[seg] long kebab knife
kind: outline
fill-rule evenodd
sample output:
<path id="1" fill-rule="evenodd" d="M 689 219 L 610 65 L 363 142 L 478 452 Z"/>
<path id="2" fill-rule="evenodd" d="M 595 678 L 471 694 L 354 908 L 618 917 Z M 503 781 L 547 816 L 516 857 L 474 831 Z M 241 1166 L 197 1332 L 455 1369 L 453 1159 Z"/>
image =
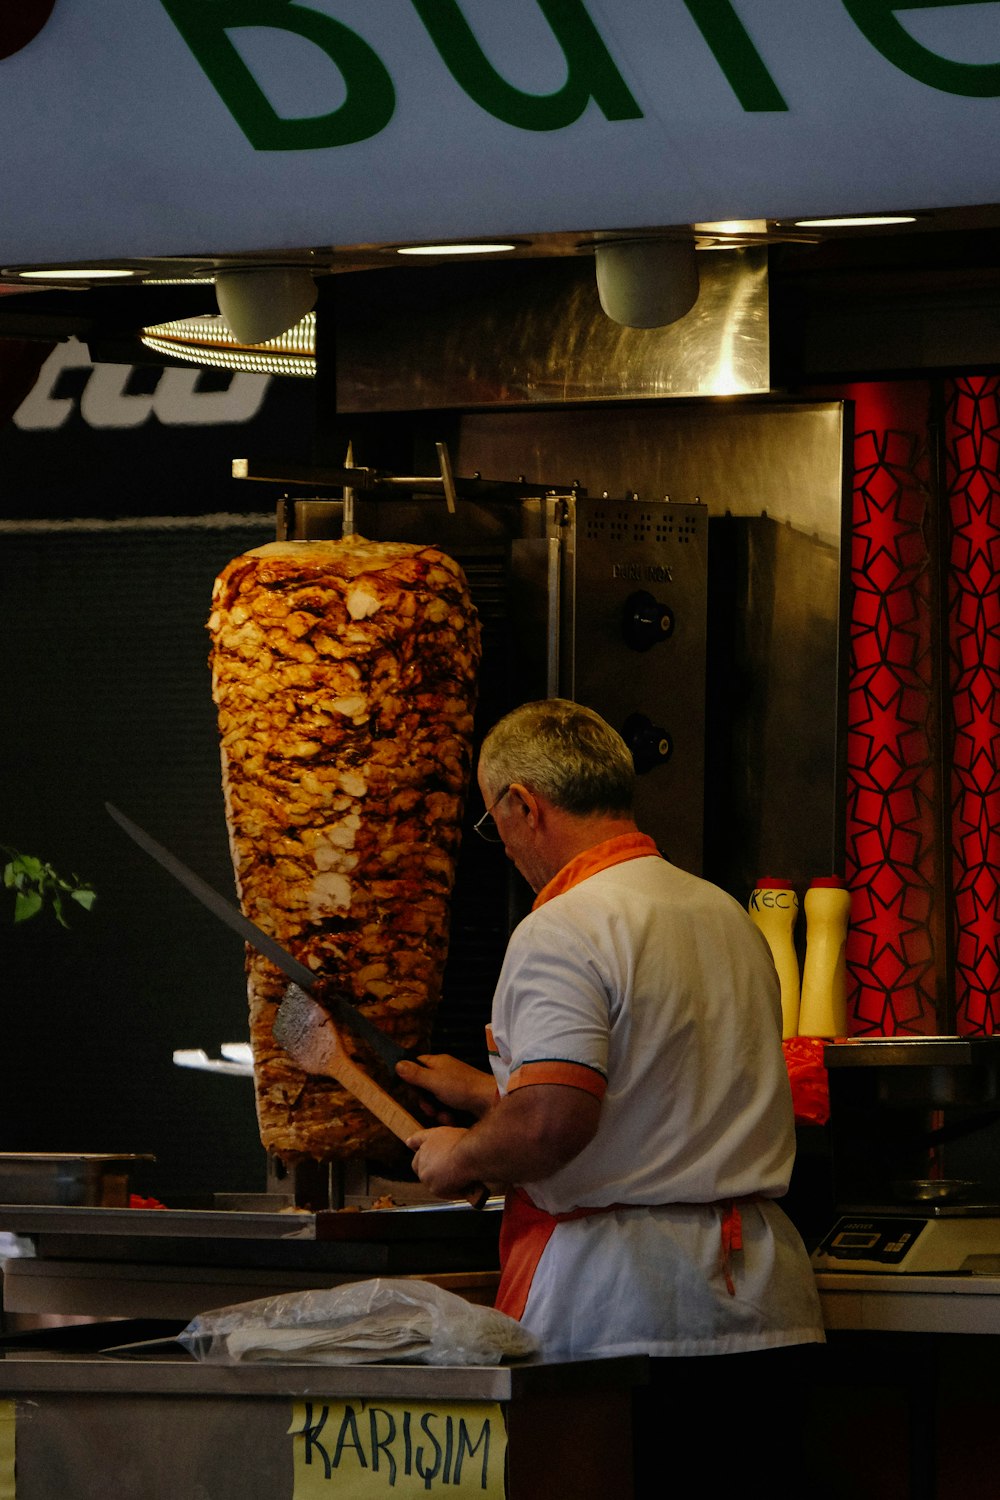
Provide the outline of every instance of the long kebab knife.
<path id="1" fill-rule="evenodd" d="M 284 974 L 309 995 L 316 982 L 316 975 L 208 884 L 110 802 L 104 806 L 111 817 L 133 841 L 157 862 L 210 911 L 279 968 Z M 334 1018 L 348 1027 L 373 1050 L 392 1072 L 400 1060 L 419 1060 L 382 1031 L 341 993 L 323 990 L 321 1002 Z"/>
<path id="2" fill-rule="evenodd" d="M 273 1035 L 288 1054 L 304 1071 L 333 1078 L 358 1099 L 398 1138 L 404 1141 L 427 1126 L 411 1115 L 389 1094 L 378 1086 L 347 1054 L 332 1016 L 313 998 L 292 982 L 287 990 L 274 1022 Z M 474 1209 L 483 1209 L 490 1195 L 488 1187 L 481 1184 L 470 1184 L 464 1195 Z"/>

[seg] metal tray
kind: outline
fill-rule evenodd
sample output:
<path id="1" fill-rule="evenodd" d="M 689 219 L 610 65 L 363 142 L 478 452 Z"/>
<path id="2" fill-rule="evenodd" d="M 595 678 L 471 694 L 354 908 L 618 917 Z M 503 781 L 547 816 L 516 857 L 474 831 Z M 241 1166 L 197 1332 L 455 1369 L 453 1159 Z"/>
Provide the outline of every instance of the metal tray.
<path id="1" fill-rule="evenodd" d="M 0 1204 L 125 1207 L 129 1204 L 130 1170 L 136 1162 L 154 1162 L 155 1156 L 135 1154 L 120 1155 L 89 1153 L 0 1153 Z"/>
<path id="2" fill-rule="evenodd" d="M 466 1201 L 364 1211 L 243 1212 L 212 1209 L 119 1209 L 112 1207 L 0 1204 L 0 1229 L 26 1235 L 125 1236 L 136 1239 L 193 1238 L 208 1240 L 243 1240 L 315 1242 L 417 1240 L 496 1239 L 502 1199 L 491 1199 L 484 1212 L 476 1212 Z"/>

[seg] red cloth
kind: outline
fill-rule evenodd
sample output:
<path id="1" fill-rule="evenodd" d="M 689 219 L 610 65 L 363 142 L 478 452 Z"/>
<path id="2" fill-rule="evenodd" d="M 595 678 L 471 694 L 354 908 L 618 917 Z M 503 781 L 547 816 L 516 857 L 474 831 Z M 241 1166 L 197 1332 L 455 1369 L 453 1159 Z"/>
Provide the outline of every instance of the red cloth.
<path id="1" fill-rule="evenodd" d="M 825 1038 L 805 1037 L 787 1038 L 782 1044 L 792 1092 L 795 1122 L 799 1124 L 826 1124 L 830 1115 L 828 1078 L 824 1060 L 824 1051 L 828 1043 Z"/>

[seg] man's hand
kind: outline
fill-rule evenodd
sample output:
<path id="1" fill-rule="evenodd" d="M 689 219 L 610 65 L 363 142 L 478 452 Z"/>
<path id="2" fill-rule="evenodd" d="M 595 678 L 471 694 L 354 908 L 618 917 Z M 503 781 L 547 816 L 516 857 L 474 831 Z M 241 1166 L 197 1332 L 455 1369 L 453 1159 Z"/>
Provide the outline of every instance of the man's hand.
<path id="1" fill-rule="evenodd" d="M 437 1196 L 450 1197 L 462 1195 L 470 1183 L 483 1182 L 491 1186 L 540 1180 L 552 1175 L 584 1149 L 597 1131 L 601 1104 L 595 1096 L 569 1085 L 541 1084 L 523 1087 L 502 1098 L 470 1130 L 447 1127 L 415 1132 L 405 1143 L 416 1152 L 412 1167 Z"/>
<path id="2" fill-rule="evenodd" d="M 459 1110 L 480 1119 L 496 1101 L 496 1086 L 491 1074 L 485 1073 L 447 1054 L 424 1054 L 419 1064 L 404 1059 L 396 1065 L 396 1073 L 404 1082 L 430 1094 L 446 1108 L 437 1114 L 432 1106 L 421 1103 L 420 1107 L 443 1123 L 450 1122 L 446 1110 Z"/>
<path id="3" fill-rule="evenodd" d="M 416 1132 L 405 1143 L 414 1153 L 413 1168 L 420 1180 L 438 1197 L 453 1198 L 465 1195 L 471 1186 L 470 1176 L 461 1163 L 460 1146 L 468 1131 L 453 1127 L 442 1127 Z"/>

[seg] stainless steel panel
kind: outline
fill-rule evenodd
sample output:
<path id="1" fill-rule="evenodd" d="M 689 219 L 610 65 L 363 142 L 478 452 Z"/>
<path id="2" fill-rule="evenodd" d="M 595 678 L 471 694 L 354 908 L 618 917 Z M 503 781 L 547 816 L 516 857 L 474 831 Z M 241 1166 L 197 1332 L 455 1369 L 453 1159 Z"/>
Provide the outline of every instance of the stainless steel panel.
<path id="1" fill-rule="evenodd" d="M 330 1269 L 242 1268 L 208 1265 L 132 1264 L 126 1259 L 104 1262 L 25 1258 L 7 1262 L 4 1273 L 2 1326 L 6 1334 L 17 1332 L 27 1320 L 85 1317 L 99 1319 L 174 1319 L 184 1324 L 203 1311 L 279 1294 L 358 1281 L 379 1274 L 378 1270 L 335 1271 Z"/>
<path id="2" fill-rule="evenodd" d="M 697 872 L 702 863 L 705 704 L 706 592 L 708 512 L 704 506 L 580 496 L 571 502 L 572 526 L 566 542 L 566 633 L 561 689 L 564 694 L 599 711 L 633 747 L 638 773 L 636 807 L 638 821 L 674 863 Z M 641 594 L 656 602 L 673 622 L 669 636 L 641 649 L 629 643 L 624 616 Z M 647 755 L 633 741 L 641 733 Z"/>
<path id="3" fill-rule="evenodd" d="M 368 1269 L 337 1270 L 325 1265 L 307 1268 L 131 1263 L 126 1259 L 95 1261 L 23 1257 L 7 1263 L 3 1278 L 4 1298 L 0 1326 L 6 1333 L 17 1331 L 26 1321 L 48 1316 L 187 1321 L 206 1310 L 320 1286 L 331 1287 L 386 1274 L 408 1275 L 418 1268 L 402 1269 L 375 1262 Z M 476 1304 L 493 1306 L 500 1273 L 496 1268 L 476 1271 L 443 1271 L 432 1268 L 419 1270 L 422 1276 Z M 127 1342 L 123 1333 L 115 1341 Z"/>
<path id="4" fill-rule="evenodd" d="M 224 1371 L 230 1380 L 212 1383 L 209 1394 L 197 1394 L 181 1380 L 164 1394 L 147 1394 L 133 1367 L 131 1387 L 119 1393 L 96 1395 L 35 1389 L 17 1403 L 17 1500 L 48 1500 L 60 1494 L 76 1500 L 106 1500 L 107 1495 L 192 1500 L 291 1500 L 298 1494 L 289 1429 L 294 1399 L 311 1403 L 316 1420 L 322 1421 L 324 1400 L 355 1403 L 363 1432 L 367 1423 L 366 1407 L 374 1401 L 404 1403 L 414 1409 L 414 1430 L 423 1408 L 441 1403 L 506 1401 L 503 1418 L 508 1427 L 507 1490 L 511 1500 L 543 1500 L 563 1492 L 582 1500 L 602 1500 L 610 1493 L 632 1494 L 629 1391 L 647 1379 L 644 1359 L 589 1361 L 589 1372 L 578 1374 L 572 1366 L 563 1383 L 550 1377 L 547 1390 L 505 1400 L 506 1372 L 457 1367 L 442 1380 L 421 1377 L 446 1373 L 402 1366 L 384 1367 L 372 1381 L 356 1367 L 333 1386 L 321 1371 Z M 348 1438 L 343 1471 L 331 1466 L 328 1488 L 335 1494 L 356 1493 L 352 1464 L 357 1457 Z M 383 1494 L 393 1494 L 392 1471 L 383 1450 Z M 325 1471 L 315 1448 L 316 1482 L 326 1485 Z M 431 1444 L 425 1444 L 428 1470 L 434 1467 Z M 80 1374 L 93 1374 L 96 1366 L 79 1364 Z M 335 1431 L 326 1431 L 332 1457 Z"/>
<path id="5" fill-rule="evenodd" d="M 523 472 L 530 483 L 553 471 L 570 476 L 592 494 L 636 494 L 640 500 L 702 501 L 708 513 L 708 584 L 706 776 L 706 832 L 703 871 L 744 902 L 761 874 L 785 877 L 802 888 L 815 876 L 842 869 L 845 833 L 845 615 L 842 531 L 851 437 L 849 409 L 841 402 L 700 403 L 569 411 L 471 413 L 462 417 L 457 468 L 500 476 Z M 683 795 L 700 796 L 700 785 L 691 784 Z"/>
<path id="6" fill-rule="evenodd" d="M 196 1400 L 140 1395 L 93 1395 L 32 1395 L 17 1406 L 17 1493 L 20 1500 L 38 1500 L 57 1495 L 73 1496 L 75 1500 L 104 1500 L 111 1492 L 133 1497 L 184 1496 L 186 1500 L 221 1500 L 230 1496 L 276 1500 L 293 1497 L 290 1439 L 286 1437 L 291 1413 L 290 1402 L 280 1395 L 250 1400 L 200 1398 Z"/>
<path id="7" fill-rule="evenodd" d="M 770 387 L 766 248 L 750 249 L 703 252 L 698 256 L 701 290 L 693 310 L 676 323 L 657 329 L 631 329 L 612 322 L 600 308 L 592 257 L 422 269 L 419 278 L 406 270 L 353 280 L 358 284 L 338 289 L 336 302 L 337 404 L 343 413 L 647 398 L 765 393 Z"/>
<path id="8" fill-rule="evenodd" d="M 767 875 L 788 879 L 801 891 L 814 876 L 842 873 L 845 822 L 839 638 L 840 549 L 768 517 L 724 516 L 710 523 L 708 774 L 707 862 L 714 878 L 744 901 L 756 882 Z M 797 939 L 803 941 L 804 923 L 800 922 Z"/>
<path id="9" fill-rule="evenodd" d="M 511 632 L 517 645 L 518 673 L 525 701 L 557 695 L 559 691 L 560 649 L 561 551 L 558 536 L 543 539 L 527 538 L 515 540 L 511 548 Z"/>
<path id="10" fill-rule="evenodd" d="M 839 547 L 841 537 L 844 475 L 844 405 L 840 401 L 803 403 L 746 401 L 682 403 L 660 406 L 599 407 L 587 410 L 466 413 L 461 420 L 455 468 L 465 474 L 478 470 L 497 478 L 523 474 L 529 482 L 544 483 L 551 473 L 578 483 L 591 495 L 636 493 L 643 499 L 702 500 L 712 517 L 725 514 L 757 516 L 763 514 Z"/>

